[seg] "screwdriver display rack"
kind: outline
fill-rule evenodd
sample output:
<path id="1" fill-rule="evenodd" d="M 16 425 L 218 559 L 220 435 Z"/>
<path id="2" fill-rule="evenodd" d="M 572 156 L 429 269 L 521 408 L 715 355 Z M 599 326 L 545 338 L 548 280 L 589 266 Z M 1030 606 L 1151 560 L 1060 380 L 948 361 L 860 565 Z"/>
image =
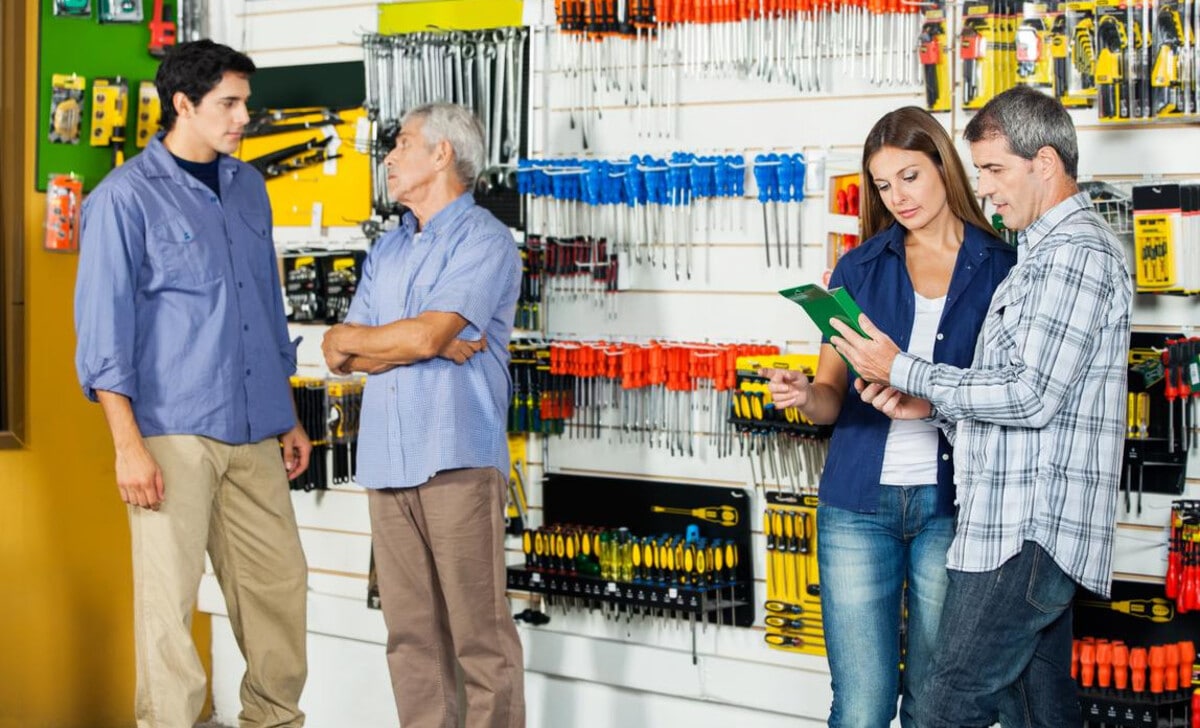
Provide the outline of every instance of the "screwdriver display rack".
<path id="1" fill-rule="evenodd" d="M 1164 581 L 1164 589 L 1167 597 L 1175 602 L 1177 610 L 1182 613 L 1200 612 L 1200 500 L 1178 500 L 1172 503 L 1168 555 L 1168 566 Z"/>
<path id="2" fill-rule="evenodd" d="M 1086 727 L 1123 726 L 1155 728 L 1162 726 L 1178 726 L 1188 728 L 1192 725 L 1193 682 L 1200 687 L 1200 680 L 1194 680 L 1196 651 L 1194 642 L 1188 640 L 1144 647 L 1127 645 L 1124 641 L 1085 637 L 1072 642 L 1072 675 L 1079 685 L 1081 709 Z"/>
<path id="3" fill-rule="evenodd" d="M 526 340 L 511 344 L 510 374 L 515 388 L 509 411 L 509 431 L 561 435 L 569 438 L 598 439 L 667 449 L 672 455 L 693 456 L 703 444 L 708 444 L 719 458 L 733 455 L 737 432 L 724 415 L 733 407 L 736 362 L 746 355 L 778 353 L 778 347 L 763 344 L 688 342 L 653 340 L 646 342 L 618 341 Z"/>
<path id="4" fill-rule="evenodd" d="M 1133 332 L 1131 336 L 1127 425 L 1121 484 L 1121 497 L 1125 511 L 1142 513 L 1142 493 L 1181 494 L 1185 486 L 1188 451 L 1195 438 L 1194 419 L 1185 413 L 1195 408 L 1193 393 L 1181 398 L 1175 385 L 1188 369 L 1183 362 L 1169 359 L 1170 342 L 1185 338 L 1180 334 L 1166 334 L 1151 332 Z"/>
<path id="5" fill-rule="evenodd" d="M 1104 726 L 1174 726 L 1193 728 L 1200 713 L 1196 709 L 1194 693 L 1200 690 L 1200 666 L 1196 662 L 1196 638 L 1200 633 L 1200 612 L 1185 611 L 1163 596 L 1162 587 L 1153 583 L 1114 581 L 1111 600 L 1099 600 L 1081 589 L 1074 604 L 1073 625 L 1076 637 L 1072 647 L 1072 676 L 1077 680 L 1085 723 L 1090 728 Z"/>
<path id="6" fill-rule="evenodd" d="M 711 625 L 748 627 L 754 624 L 753 579 L 749 494 L 743 489 L 725 489 L 687 483 L 648 481 L 551 473 L 543 481 L 544 519 L 548 525 L 522 535 L 526 564 L 507 568 L 509 589 L 547 595 L 550 606 L 602 610 L 609 616 L 630 619 L 635 617 L 686 620 L 693 631 L 693 658 L 695 650 L 695 629 Z"/>
<path id="7" fill-rule="evenodd" d="M 772 648 L 822 656 L 826 654 L 821 607 L 819 573 L 817 558 L 816 518 L 817 496 L 775 491 L 767 491 L 766 496 L 767 507 L 763 517 L 763 529 L 766 540 L 765 558 L 767 582 L 767 593 L 764 641 Z"/>
<path id="8" fill-rule="evenodd" d="M 804 418 L 796 408 L 776 408 L 771 398 L 765 377 L 759 375 L 760 370 L 767 368 L 802 371 L 811 377 L 816 368 L 818 356 L 812 355 L 782 355 L 775 352 L 739 357 L 736 361 L 736 382 L 727 410 L 729 423 L 736 432 L 740 453 L 746 457 L 750 466 L 752 482 L 758 487 L 788 488 L 792 494 L 814 491 L 824 466 L 832 427 L 816 425 Z"/>

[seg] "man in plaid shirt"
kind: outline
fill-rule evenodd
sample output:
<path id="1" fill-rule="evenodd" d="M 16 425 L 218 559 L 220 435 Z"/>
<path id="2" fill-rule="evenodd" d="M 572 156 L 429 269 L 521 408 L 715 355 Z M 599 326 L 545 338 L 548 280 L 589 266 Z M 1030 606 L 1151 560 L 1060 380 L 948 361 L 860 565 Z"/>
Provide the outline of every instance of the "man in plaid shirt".
<path id="1" fill-rule="evenodd" d="M 964 370 L 921 360 L 901 351 L 864 317 L 865 339 L 834 321 L 842 336 L 831 341 L 863 377 L 856 385 L 864 399 L 894 418 L 932 418 L 941 423 L 954 443 L 958 507 L 956 536 L 948 555 L 949 579 L 929 700 L 917 710 L 922 728 L 990 726 L 1078 726 L 1081 718 L 1071 673 L 1071 606 L 1077 583 L 1105 597 L 1109 596 L 1118 487 L 1124 433 L 1131 283 L 1122 246 L 1075 184 L 1078 155 L 1075 128 L 1061 103 L 1030 88 L 1018 87 L 993 98 L 968 124 L 965 133 L 979 177 L 979 194 L 988 198 L 1008 229 L 1019 230 L 1018 262 L 995 293 L 978 340 L 972 368 Z"/>

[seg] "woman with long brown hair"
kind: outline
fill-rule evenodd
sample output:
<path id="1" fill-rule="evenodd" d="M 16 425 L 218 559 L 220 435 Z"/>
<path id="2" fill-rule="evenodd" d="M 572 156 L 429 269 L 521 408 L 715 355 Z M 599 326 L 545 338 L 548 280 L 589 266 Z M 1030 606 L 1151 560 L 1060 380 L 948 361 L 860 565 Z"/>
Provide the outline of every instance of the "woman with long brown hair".
<path id="1" fill-rule="evenodd" d="M 892 421 L 855 395 L 852 373 L 828 342 L 823 342 L 814 381 L 797 372 L 770 371 L 770 391 L 778 407 L 798 407 L 813 423 L 836 424 L 820 486 L 818 514 L 818 556 L 824 628 L 834 693 L 829 726 L 871 728 L 888 725 L 896 715 L 898 694 L 902 726 L 911 726 L 933 652 L 946 586 L 945 555 L 953 536 L 953 465 L 948 440 L 931 422 Z M 842 256 L 833 272 L 829 286 L 846 288 L 867 316 L 901 348 L 936 362 L 968 367 L 993 292 L 1016 261 L 1015 251 L 995 235 L 984 217 L 950 137 L 938 121 L 921 108 L 905 106 L 882 117 L 868 134 L 862 157 L 863 198 L 859 219 L 866 242 Z"/>

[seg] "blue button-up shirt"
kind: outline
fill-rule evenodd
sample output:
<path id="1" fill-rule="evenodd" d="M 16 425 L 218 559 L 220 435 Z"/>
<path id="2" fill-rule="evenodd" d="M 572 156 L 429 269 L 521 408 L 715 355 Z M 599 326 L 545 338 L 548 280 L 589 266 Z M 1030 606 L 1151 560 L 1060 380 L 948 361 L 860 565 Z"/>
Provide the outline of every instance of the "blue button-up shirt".
<path id="1" fill-rule="evenodd" d="M 969 367 L 993 292 L 1016 262 L 1016 251 L 1001 240 L 967 223 L 934 342 L 934 361 Z M 879 502 L 881 469 L 891 420 L 861 399 L 853 386 L 855 375 L 849 371 L 848 387 L 834 431 L 818 494 L 823 503 L 858 512 L 875 512 Z M 906 267 L 904 240 L 906 229 L 897 223 L 841 257 L 828 285 L 845 287 L 873 323 L 888 335 L 902 351 L 908 348 L 915 311 L 914 289 Z M 939 434 L 938 459 L 938 513 L 945 516 L 954 512 L 953 464 L 950 445 L 943 434 Z"/>
<path id="2" fill-rule="evenodd" d="M 509 467 L 506 427 L 511 388 L 508 347 L 520 285 L 521 267 L 519 253 L 509 229 L 465 193 L 435 215 L 418 235 L 415 216 L 406 214 L 400 227 L 380 239 L 371 250 L 346 321 L 376 327 L 431 311 L 458 313 L 469 322 L 459 338 L 476 339 L 486 333 L 488 347 L 461 365 L 439 357 L 369 376 L 364 394 L 359 432 L 356 481 L 369 488 L 398 488 L 419 486 L 442 470 L 472 467 L 495 467 L 507 478 Z"/>
<path id="3" fill-rule="evenodd" d="M 82 216 L 81 245 L 75 300 L 77 374 L 85 395 L 94 400 L 96 389 L 127 395 L 143 436 L 174 434 L 199 435 L 234 444 L 253 442 L 288 431 L 296 424 L 288 379 L 295 370 L 295 348 L 288 337 L 272 235 L 271 211 L 262 176 L 245 163 L 227 156 L 219 157 L 221 199 L 176 164 L 158 137 L 138 156 L 112 171 L 85 200 Z"/>

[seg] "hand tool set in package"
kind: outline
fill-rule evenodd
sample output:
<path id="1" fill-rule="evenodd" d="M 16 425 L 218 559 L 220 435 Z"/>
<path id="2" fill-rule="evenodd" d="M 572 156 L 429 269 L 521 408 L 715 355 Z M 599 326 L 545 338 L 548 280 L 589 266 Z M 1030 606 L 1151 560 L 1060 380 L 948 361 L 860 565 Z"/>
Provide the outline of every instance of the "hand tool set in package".
<path id="1" fill-rule="evenodd" d="M 325 378 L 292 376 L 291 383 L 298 419 L 311 440 L 313 448 L 308 469 L 290 483 L 293 490 L 325 490 L 332 484 L 343 484 L 351 482 L 356 465 L 357 435 L 361 411 L 362 394 L 365 383 L 365 377 L 339 378 Z"/>
<path id="2" fill-rule="evenodd" d="M 1159 182 L 1134 185 L 1132 189 L 1134 233 L 1135 273 L 1138 292 L 1200 295 L 1200 183 Z"/>
<path id="3" fill-rule="evenodd" d="M 773 648 L 802 653 L 826 655 L 822 619 L 816 533 L 816 515 L 817 499 L 814 494 L 800 495 L 792 492 L 768 491 L 766 495 L 768 506 L 763 515 L 763 530 L 766 541 L 765 563 L 766 567 L 765 642 Z"/>

